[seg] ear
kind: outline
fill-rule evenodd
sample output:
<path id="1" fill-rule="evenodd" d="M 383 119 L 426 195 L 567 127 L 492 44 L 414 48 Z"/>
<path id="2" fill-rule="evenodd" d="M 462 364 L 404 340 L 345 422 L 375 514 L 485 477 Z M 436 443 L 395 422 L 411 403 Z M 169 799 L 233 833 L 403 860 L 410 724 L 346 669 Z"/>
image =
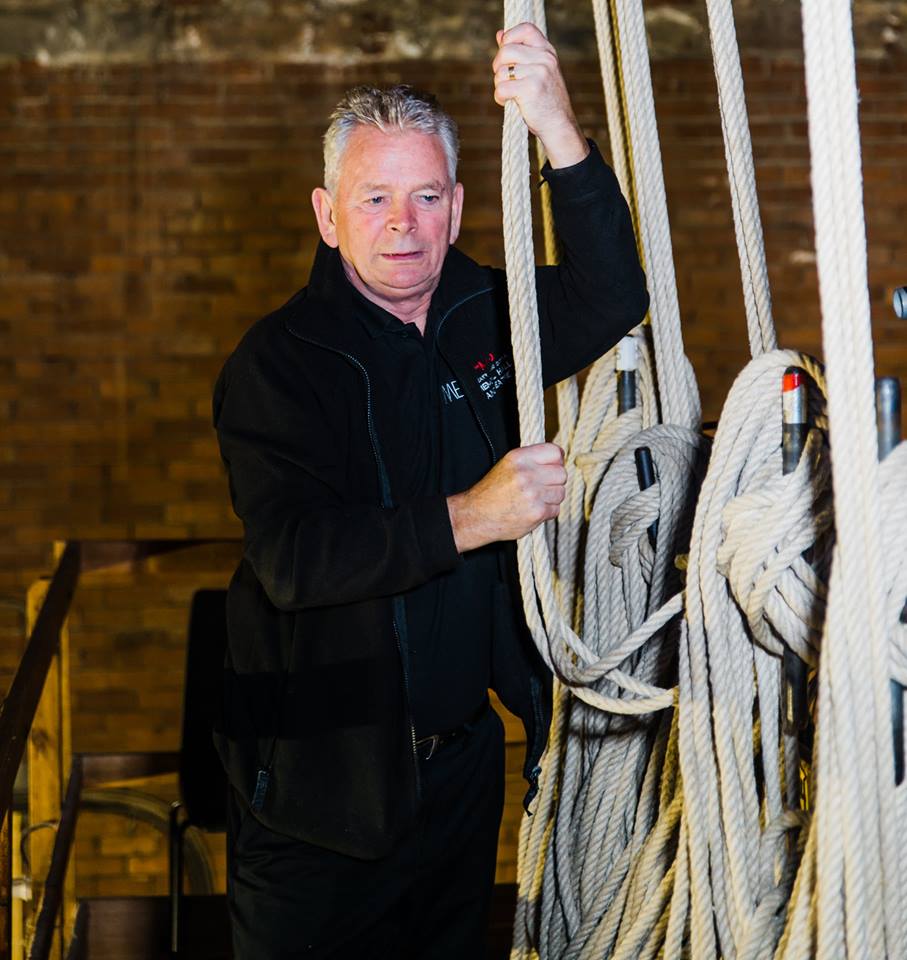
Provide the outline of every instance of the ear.
<path id="1" fill-rule="evenodd" d="M 459 234 L 463 207 L 464 189 L 462 183 L 457 183 L 454 188 L 451 207 L 451 220 L 450 237 L 449 241 L 452 245 L 456 240 Z"/>
<path id="2" fill-rule="evenodd" d="M 312 194 L 312 202 L 320 234 L 324 242 L 330 247 L 335 248 L 339 245 L 333 211 L 334 202 L 327 190 L 322 187 L 317 187 Z"/>

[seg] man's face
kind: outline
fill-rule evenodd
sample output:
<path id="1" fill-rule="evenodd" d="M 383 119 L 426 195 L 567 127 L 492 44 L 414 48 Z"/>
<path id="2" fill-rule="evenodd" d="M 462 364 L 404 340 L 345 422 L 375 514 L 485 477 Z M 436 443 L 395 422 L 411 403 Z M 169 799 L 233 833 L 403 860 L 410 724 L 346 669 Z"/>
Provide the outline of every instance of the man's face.
<path id="1" fill-rule="evenodd" d="M 438 136 L 414 131 L 386 134 L 373 127 L 359 126 L 350 133 L 341 160 L 336 192 L 332 195 L 320 187 L 312 195 L 321 236 L 330 247 L 339 248 L 349 280 L 367 297 L 390 307 L 407 305 L 429 298 L 437 285 L 446 252 L 459 233 L 463 193 L 462 184 L 451 185 L 443 146 Z"/>

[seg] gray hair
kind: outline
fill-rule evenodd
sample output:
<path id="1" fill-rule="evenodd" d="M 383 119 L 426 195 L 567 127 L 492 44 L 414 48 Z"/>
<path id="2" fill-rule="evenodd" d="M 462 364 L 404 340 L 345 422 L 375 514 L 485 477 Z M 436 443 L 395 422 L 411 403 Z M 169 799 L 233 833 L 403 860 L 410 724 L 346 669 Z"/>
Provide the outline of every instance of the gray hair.
<path id="1" fill-rule="evenodd" d="M 340 164 L 350 134 L 354 127 L 372 125 L 385 133 L 405 132 L 410 130 L 438 136 L 444 149 L 451 183 L 455 183 L 459 143 L 457 124 L 442 108 L 434 96 L 407 85 L 402 84 L 384 88 L 362 85 L 350 89 L 332 111 L 330 124 L 323 137 L 324 151 L 324 183 L 328 192 L 333 194 L 336 190 Z"/>

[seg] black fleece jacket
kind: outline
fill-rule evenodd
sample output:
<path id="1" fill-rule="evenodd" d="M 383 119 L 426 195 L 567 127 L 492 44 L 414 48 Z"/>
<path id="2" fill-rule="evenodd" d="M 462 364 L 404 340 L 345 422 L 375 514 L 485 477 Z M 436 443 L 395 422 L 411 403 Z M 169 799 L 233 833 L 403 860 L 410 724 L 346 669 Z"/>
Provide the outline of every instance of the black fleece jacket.
<path id="1" fill-rule="evenodd" d="M 460 563 L 443 495 L 398 503 L 391 488 L 375 423 L 369 365 L 373 341 L 353 314 L 352 294 L 337 251 L 319 246 L 308 286 L 251 328 L 226 363 L 215 388 L 214 418 L 235 509 L 244 526 L 244 554 L 229 589 L 224 718 L 214 736 L 231 781 L 263 824 L 286 835 L 357 857 L 374 859 L 387 853 L 410 823 L 418 803 L 419 783 L 407 689 L 408 673 L 404 592 Z M 561 266 L 537 268 L 543 376 L 548 386 L 593 362 L 644 317 L 648 299 L 627 208 L 614 176 L 593 144 L 589 157 L 573 167 L 545 171 L 564 255 Z M 500 270 L 482 267 L 451 247 L 432 304 L 438 311 L 437 348 L 455 373 L 488 447 L 488 467 L 519 442 L 513 379 L 483 392 L 475 358 L 511 356 L 505 275 Z M 550 679 L 531 643 L 521 612 L 513 543 L 499 543 L 491 673 L 493 689 L 527 727 L 525 772 L 533 793 L 550 720 Z"/>

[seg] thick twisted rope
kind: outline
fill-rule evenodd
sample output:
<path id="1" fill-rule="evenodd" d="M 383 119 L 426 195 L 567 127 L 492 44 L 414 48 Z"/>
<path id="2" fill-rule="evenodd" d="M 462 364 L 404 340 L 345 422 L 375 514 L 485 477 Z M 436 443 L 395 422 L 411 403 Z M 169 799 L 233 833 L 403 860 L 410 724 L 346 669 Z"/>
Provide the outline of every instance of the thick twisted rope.
<path id="1" fill-rule="evenodd" d="M 761 220 L 759 212 L 751 140 L 744 94 L 743 81 L 731 0 L 707 0 L 711 46 L 718 90 L 718 101 L 729 179 L 736 238 L 739 256 L 750 347 L 752 356 L 776 348 L 776 338 L 771 311 L 771 302 Z"/>
<path id="2" fill-rule="evenodd" d="M 517 395 L 520 412 L 521 442 L 526 445 L 544 441 L 544 415 L 532 238 L 527 132 L 515 103 L 509 101 L 505 108 L 502 167 L 505 256 L 508 278 Z M 596 664 L 599 657 L 575 632 L 557 600 L 549 545 L 543 528 L 538 528 L 518 543 L 518 559 L 524 590 L 524 607 L 531 632 L 548 665 L 565 683 L 584 686 L 583 670 Z M 512 26 L 532 15 L 527 2 L 509 1 L 505 8 L 505 24 Z M 646 687 L 638 689 L 642 696 L 635 708 L 641 713 L 650 709 L 648 701 L 654 697 L 664 699 L 664 691 Z M 625 689 L 630 682 L 614 674 L 619 684 Z M 585 690 L 581 695 L 598 700 L 594 693 Z M 634 710 L 633 704 L 623 703 L 621 710 Z"/>
<path id="3" fill-rule="evenodd" d="M 571 478 L 564 519 L 588 524 L 585 557 L 575 530 L 556 533 L 561 600 L 583 618 L 582 640 L 560 624 L 551 630 L 544 596 L 526 610 L 544 653 L 569 648 L 568 660 L 548 659 L 572 687 L 558 687 L 552 733 L 537 812 L 521 831 L 521 879 L 514 957 L 899 957 L 904 955 L 903 829 L 907 799 L 893 789 L 887 679 L 907 679 L 903 610 L 907 561 L 879 564 L 879 520 L 862 523 L 877 505 L 867 474 L 878 484 L 871 414 L 871 363 L 853 90 L 844 90 L 842 115 L 829 97 L 811 115 L 811 141 L 833 140 L 828 157 L 856 158 L 856 185 L 837 169 L 818 187 L 826 171 L 813 162 L 819 256 L 837 234 L 821 227 L 820 201 L 829 220 L 838 209 L 858 236 L 843 237 L 838 258 L 825 257 L 832 294 L 822 292 L 826 353 L 834 337 L 840 371 L 862 370 L 859 397 L 834 439 L 848 430 L 854 461 L 835 455 L 836 504 L 840 507 L 838 473 L 850 473 L 851 547 L 860 544 L 859 560 L 843 563 L 844 541 L 838 547 L 828 607 L 827 572 L 832 536 L 822 374 L 808 358 L 776 350 L 756 360 L 740 375 L 725 406 L 694 523 L 680 642 L 678 708 L 651 721 L 638 714 L 667 704 L 670 691 L 661 692 L 666 623 L 681 606 L 679 595 L 658 608 L 665 569 L 644 536 L 658 512 L 655 493 L 635 491 L 611 501 L 599 493 L 626 482 L 630 473 L 624 447 L 646 418 L 646 411 L 610 420 L 605 376 L 591 376 L 586 389 L 606 405 L 590 431 L 582 407 L 569 432 L 572 455 L 584 475 Z M 756 355 L 774 342 L 757 215 L 739 184 L 751 181 L 751 148 L 737 130 L 739 59 L 717 36 L 733 26 L 728 6 L 715 0 L 710 11 L 720 96 L 752 350 Z M 814 765 L 818 811 L 811 823 L 799 810 L 798 745 L 779 731 L 780 657 L 786 645 L 819 671 L 819 729 Z M 811 373 L 811 432 L 799 466 L 791 476 L 780 476 L 780 376 L 789 364 Z M 825 91 L 852 83 L 852 44 L 838 8 L 821 42 L 810 36 L 807 4 L 803 5 L 808 65 L 818 43 L 830 60 L 814 71 Z M 842 608 L 861 588 L 855 580 L 842 587 L 862 562 L 874 581 L 861 607 L 876 616 L 867 654 L 853 643 L 855 620 L 843 629 L 834 618 L 834 597 Z M 907 517 L 901 447 L 883 469 L 885 507 L 902 537 Z M 860 322 L 844 333 L 827 321 L 829 300 L 850 306 Z M 672 377 L 658 371 L 663 406 Z M 822 621 L 826 644 L 835 651 L 818 656 Z M 855 761 L 854 741 L 868 746 Z"/>
<path id="4" fill-rule="evenodd" d="M 594 367 L 584 390 L 583 409 L 591 411 L 591 416 L 571 421 L 558 438 L 568 449 L 568 461 L 582 464 L 584 477 L 572 470 L 568 495 L 556 532 L 560 595 L 564 612 L 571 613 L 576 603 L 577 553 L 586 509 L 591 509 L 592 492 L 598 489 L 602 473 L 617 456 L 623 485 L 612 485 L 610 475 L 608 489 L 635 490 L 635 501 L 615 518 L 622 535 L 614 549 L 632 559 L 635 542 L 659 512 L 659 502 L 688 506 L 690 483 L 701 441 L 686 425 L 663 436 L 656 433 L 646 437 L 657 465 L 659 484 L 643 494 L 638 489 L 632 459 L 632 446 L 620 453 L 642 425 L 641 416 L 650 427 L 659 419 L 653 386 L 654 365 L 643 350 L 644 370 L 640 378 L 642 406 L 639 411 L 615 420 L 614 356 L 606 357 Z M 638 714 L 671 705 L 674 694 L 653 682 L 664 669 L 662 647 L 651 643 L 630 675 L 618 668 L 680 611 L 679 595 L 661 610 L 658 606 L 665 596 L 663 587 L 676 545 L 677 510 L 665 509 L 661 523 L 657 556 L 648 558 L 648 584 L 656 583 L 654 591 L 640 579 L 640 565 L 621 578 L 619 565 L 612 568 L 625 583 L 611 588 L 611 594 L 634 596 L 633 613 L 626 621 L 628 638 L 612 650 L 587 648 L 564 622 L 552 624 L 541 597 L 543 617 L 538 618 L 538 569 L 532 569 L 531 587 L 524 590 L 527 616 L 540 649 L 577 698 L 575 702 L 561 686 L 556 687 L 555 720 L 548 752 L 549 763 L 566 744 L 572 757 L 575 752 L 572 741 L 559 741 L 567 713 L 592 707 L 615 714 Z M 544 848 L 551 837 L 549 820 L 553 812 L 554 789 L 544 787 L 534 819 L 525 822 L 521 836 L 521 904 L 528 904 L 538 897 Z M 672 307 L 674 342 L 666 347 L 667 335 L 661 337 L 662 348 L 691 382 L 691 371 L 683 353 L 667 222 L 660 163 L 647 166 L 647 194 L 661 199 L 665 229 L 657 236 L 663 250 L 667 244 L 667 259 L 661 252 L 662 270 L 653 270 L 654 282 L 669 289 L 659 298 Z M 663 409 L 682 409 L 681 417 L 690 423 L 698 420 L 698 397 L 678 403 L 680 372 L 670 373 L 659 381 Z M 640 729 L 624 758 L 623 770 L 636 772 L 623 778 L 630 793 L 635 793 L 642 770 L 640 763 L 649 752 L 649 739 L 643 724 Z M 505 115 L 504 178 L 505 211 L 513 194 L 509 175 L 515 168 L 510 159 L 525 157 L 525 144 L 519 144 L 514 152 L 512 133 Z M 515 355 L 519 355 L 523 333 L 516 328 L 527 311 L 521 304 L 513 313 Z M 531 552 L 521 549 L 521 573 L 522 579 L 538 555 L 535 542 Z M 588 543 L 610 564 L 611 548 L 604 554 L 600 546 L 611 538 L 606 531 Z M 505 24 L 510 25 L 526 16 L 525 8 L 512 14 L 505 9 Z M 598 642 L 603 632 L 587 625 L 583 633 Z M 552 877 L 548 872 L 544 900 L 552 899 Z M 531 274 L 531 260 L 524 256 L 522 277 Z M 600 566 L 587 560 L 587 578 Z M 505 251 L 511 222 L 505 213 Z M 523 442 L 537 442 L 540 436 L 523 434 Z M 652 260 L 659 263 L 658 248 L 650 246 Z M 600 507 L 598 515 L 610 520 L 611 511 Z M 521 403 L 521 423 L 535 421 L 530 414 L 525 417 Z M 567 657 L 557 657 L 566 637 Z M 562 866 L 570 859 L 565 851 L 558 859 Z M 529 931 L 530 919 L 516 927 Z M 601 427 L 616 424 L 618 428 L 600 431 Z M 589 714 L 600 727 L 601 717 Z M 551 770 L 545 770 L 544 779 L 550 781 Z M 672 443 L 681 460 L 671 453 Z M 654 123 L 654 110 L 647 115 Z M 600 769 L 614 768 L 613 762 Z M 531 236 L 527 226 L 523 236 Z"/>
<path id="5" fill-rule="evenodd" d="M 785 957 L 883 957 L 905 957 L 904 790 L 895 791 L 888 691 L 892 651 L 900 648 L 886 616 L 885 575 L 873 395 L 873 361 L 867 283 L 855 64 L 850 4 L 844 0 L 805 0 L 802 4 L 816 241 L 828 383 L 838 544 L 834 557 L 819 677 L 818 755 L 816 765 L 816 810 L 809 852 L 815 859 L 798 888 L 781 955 Z"/>
<path id="6" fill-rule="evenodd" d="M 642 4 L 637 0 L 614 0 L 615 28 L 611 29 L 611 13 L 606 0 L 594 0 L 593 5 L 600 50 L 613 38 L 624 79 L 626 138 L 631 145 L 630 162 L 638 214 L 638 226 L 651 299 L 650 306 L 662 420 L 698 431 L 700 418 L 698 393 L 692 369 L 683 351 L 679 308 L 658 134 L 647 51 Z M 611 128 L 617 119 L 609 116 Z"/>
<path id="7" fill-rule="evenodd" d="M 546 851 L 522 893 L 513 956 L 572 957 L 679 955 L 695 936 L 693 956 L 716 957 L 720 946 L 709 937 L 718 914 L 724 955 L 758 955 L 782 934 L 777 911 L 788 895 L 797 858 L 787 855 L 786 835 L 803 827 L 802 817 L 783 808 L 796 800 L 796 772 L 786 771 L 787 744 L 782 745 L 777 721 L 779 693 L 777 657 L 752 642 L 752 620 L 771 638 L 776 627 L 800 638 L 814 660 L 817 613 L 825 595 L 819 577 L 802 569 L 803 543 L 812 547 L 817 568 L 828 552 L 828 465 L 821 433 L 813 430 L 798 471 L 784 478 L 780 469 L 780 377 L 789 364 L 811 367 L 807 357 L 776 351 L 754 362 L 739 376 L 724 411 L 691 545 L 691 564 L 705 579 L 687 587 L 705 612 L 683 625 L 690 666 L 681 672 L 680 711 L 642 727 L 594 710 L 571 696 L 561 699 L 555 732 L 558 766 L 548 767 L 540 804 L 524 836 L 524 854 L 540 832 Z M 736 527 L 747 515 L 765 534 L 763 561 L 754 569 Z M 753 584 L 749 594 L 737 587 L 750 617 L 745 619 L 720 574 L 721 569 L 736 569 Z M 769 719 L 753 739 L 752 708 L 756 702 L 772 703 Z M 693 754 L 685 757 L 678 738 L 698 719 L 707 725 L 692 738 Z M 792 596 L 801 612 L 794 629 L 778 613 Z M 727 855 L 725 836 L 733 831 L 746 854 Z M 810 603 L 803 600 L 803 582 L 820 584 Z M 822 397 L 817 388 L 812 396 L 813 418 L 819 418 Z M 599 621 L 590 632 L 608 642 L 608 629 Z M 603 593 L 600 569 L 586 590 Z M 638 539 L 644 539 L 649 514 L 639 517 Z M 609 552 L 624 554 L 620 529 Z M 657 666 L 639 659 L 633 674 Z M 587 598 L 586 615 L 591 622 L 596 616 Z M 654 655 L 654 643 L 643 651 Z"/>

